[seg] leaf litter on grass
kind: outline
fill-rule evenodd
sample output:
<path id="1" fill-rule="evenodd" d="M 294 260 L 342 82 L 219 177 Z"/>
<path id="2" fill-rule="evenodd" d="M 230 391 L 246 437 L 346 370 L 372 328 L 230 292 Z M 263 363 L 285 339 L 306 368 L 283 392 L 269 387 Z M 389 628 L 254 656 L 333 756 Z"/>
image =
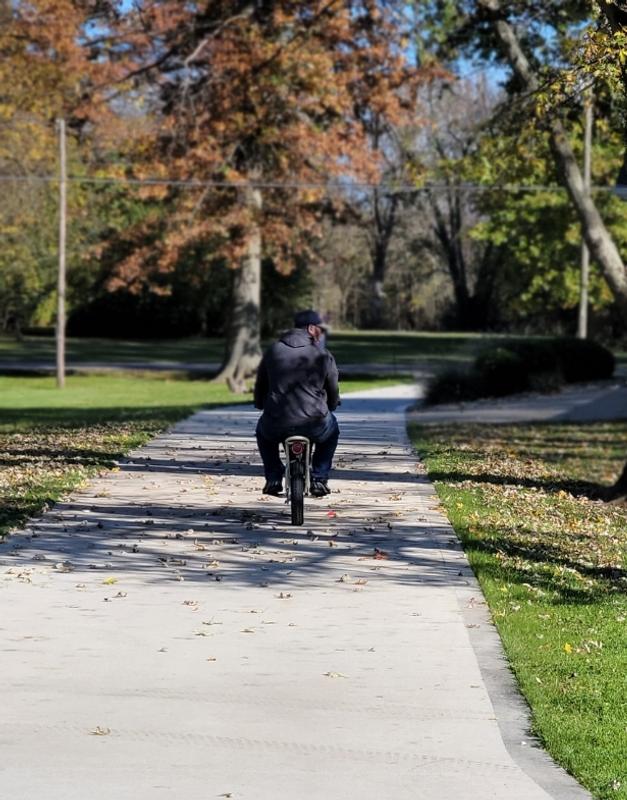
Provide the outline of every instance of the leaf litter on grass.
<path id="1" fill-rule="evenodd" d="M 602 486 L 612 484 L 627 457 L 627 422 L 613 423 L 507 426 L 437 426 L 412 430 L 415 443 L 425 456 L 428 471 L 483 588 L 511 664 L 532 709 L 534 729 L 551 753 L 602 800 L 627 800 L 627 777 L 624 773 L 627 738 L 627 507 L 601 503 Z"/>

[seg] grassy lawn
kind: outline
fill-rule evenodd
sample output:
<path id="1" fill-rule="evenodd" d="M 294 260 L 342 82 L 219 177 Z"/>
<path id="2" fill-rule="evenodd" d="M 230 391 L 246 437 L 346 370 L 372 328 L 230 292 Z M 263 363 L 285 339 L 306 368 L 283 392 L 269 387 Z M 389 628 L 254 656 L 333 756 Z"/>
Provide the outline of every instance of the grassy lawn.
<path id="1" fill-rule="evenodd" d="M 534 730 L 554 757 L 599 798 L 615 800 L 627 798 L 627 506 L 608 506 L 594 500 L 601 484 L 612 484 L 627 457 L 627 422 L 582 425 L 466 426 L 411 427 L 414 444 L 423 455 L 446 512 L 459 535 L 484 592 L 513 669 L 532 710 Z"/>
<path id="2" fill-rule="evenodd" d="M 364 364 L 373 363 L 407 368 L 417 362 L 442 364 L 463 363 L 470 360 L 476 347 L 485 343 L 486 337 L 476 334 L 373 332 L 338 332 L 331 333 L 328 344 L 339 364 Z M 139 362 L 148 363 L 162 362 L 183 363 L 220 363 L 223 355 L 223 339 L 189 338 L 187 339 L 154 341 L 131 341 L 99 339 L 69 339 L 67 347 L 68 362 L 76 364 L 89 362 L 130 364 Z M 26 337 L 23 342 L 0 337 L 0 364 L 44 362 L 54 363 L 54 339 L 41 337 Z"/>
<path id="3" fill-rule="evenodd" d="M 65 390 L 57 390 L 51 377 L 0 377 L 0 536 L 102 469 L 111 467 L 114 461 L 177 421 L 201 407 L 238 403 L 251 404 L 251 395 L 232 395 L 225 386 L 202 380 L 171 380 L 161 376 L 135 378 L 117 375 L 70 376 Z M 341 384 L 342 393 L 398 383 L 398 378 L 375 380 L 345 380 Z"/>

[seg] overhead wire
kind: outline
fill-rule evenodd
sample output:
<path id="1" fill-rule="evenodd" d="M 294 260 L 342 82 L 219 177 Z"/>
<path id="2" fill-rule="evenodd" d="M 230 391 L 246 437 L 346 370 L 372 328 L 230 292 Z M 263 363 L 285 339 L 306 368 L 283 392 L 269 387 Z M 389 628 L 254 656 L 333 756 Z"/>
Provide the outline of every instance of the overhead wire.
<path id="1" fill-rule="evenodd" d="M 359 190 L 382 190 L 391 193 L 417 193 L 447 191 L 470 191 L 482 192 L 491 191 L 524 192 L 535 192 L 566 191 L 565 187 L 555 184 L 496 184 L 462 183 L 455 184 L 435 183 L 422 185 L 349 181 L 342 183 L 332 183 L 289 181 L 240 181 L 158 178 L 98 177 L 71 175 L 66 180 L 73 183 L 97 185 L 112 185 L 146 187 L 155 186 L 192 188 L 248 189 L 246 188 L 268 189 L 344 191 Z M 22 175 L 0 174 L 0 182 L 11 182 L 56 183 L 60 180 L 58 176 L 48 175 Z M 593 192 L 617 192 L 617 187 L 612 185 L 590 187 Z"/>

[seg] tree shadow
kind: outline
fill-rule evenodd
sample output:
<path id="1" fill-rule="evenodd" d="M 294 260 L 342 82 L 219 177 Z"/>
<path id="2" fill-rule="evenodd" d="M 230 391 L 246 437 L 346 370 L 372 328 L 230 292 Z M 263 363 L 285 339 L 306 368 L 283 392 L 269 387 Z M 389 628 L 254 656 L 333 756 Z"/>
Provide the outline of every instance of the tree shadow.
<path id="1" fill-rule="evenodd" d="M 608 497 L 608 489 L 607 485 L 577 479 L 531 478 L 505 474 L 479 473 L 455 471 L 431 471 L 429 475 L 432 481 L 450 483 L 464 483 L 468 482 L 488 484 L 498 486 L 508 486 L 535 489 L 550 493 L 566 492 L 574 497 L 584 497 L 590 500 L 605 501 Z"/>
<path id="2" fill-rule="evenodd" d="M 244 508 L 208 503 L 202 506 L 164 505 L 133 503 L 108 504 L 103 498 L 86 506 L 84 500 L 58 504 L 53 511 L 32 522 L 24 536 L 13 537 L 0 547 L 0 559 L 3 564 L 22 569 L 65 563 L 76 573 L 112 574 L 122 580 L 125 574 L 142 577 L 148 584 L 181 580 L 197 584 L 219 581 L 241 586 L 295 587 L 303 581 L 339 581 L 348 574 L 346 582 L 357 587 L 377 578 L 404 584 L 463 585 L 469 578 L 469 570 L 461 561 L 458 543 L 446 523 L 418 523 L 414 520 L 400 521 L 384 509 L 374 510 L 367 498 L 340 509 L 332 522 L 326 516 L 326 504 L 321 514 L 313 509 L 317 501 L 307 501 L 305 527 L 294 527 L 289 524 L 289 510 L 279 498 L 264 503 L 258 496 Z"/>
<path id="3" fill-rule="evenodd" d="M 342 479 L 341 491 L 321 500 L 307 499 L 304 528 L 291 527 L 289 509 L 281 499 L 261 497 L 262 471 L 252 435 L 258 413 L 235 408 L 201 412 L 176 426 L 166 438 L 160 437 L 119 463 L 119 471 L 103 476 L 96 485 L 32 521 L 23 535 L 11 537 L 0 547 L 0 561 L 18 569 L 66 569 L 87 575 L 139 576 L 151 584 L 183 579 L 195 585 L 215 581 L 237 586 L 295 587 L 307 579 L 308 583 L 346 582 L 348 591 L 358 591 L 366 583 L 382 580 L 408 585 L 464 586 L 472 578 L 449 522 L 432 509 L 438 502 L 430 482 L 413 471 L 414 456 L 410 448 L 397 444 L 404 434 L 403 416 L 388 417 L 388 409 L 403 403 L 397 397 L 373 407 L 373 401 L 351 402 L 340 417 L 345 443 L 338 456 L 334 480 Z M 189 475 L 196 476 L 188 493 L 179 495 L 176 487 Z M 151 482 L 157 474 L 165 481 L 152 491 Z M 233 477 L 239 478 L 238 495 L 232 499 Z M 404 503 L 405 496 L 416 497 L 410 507 Z"/>
<path id="4" fill-rule="evenodd" d="M 485 553 L 491 557 L 488 561 L 482 559 L 478 571 L 481 577 L 488 577 L 502 582 L 504 578 L 510 583 L 534 587 L 549 593 L 556 593 L 551 602 L 557 605 L 574 603 L 587 604 L 595 602 L 602 596 L 607 596 L 608 590 L 619 593 L 627 593 L 627 570 L 621 567 L 607 565 L 586 563 L 576 558 L 564 547 L 552 542 L 545 537 L 542 542 L 525 542 L 518 539 L 514 540 L 507 532 L 490 529 L 485 537 L 477 536 L 464 526 L 460 531 L 466 550 L 476 554 Z M 518 563 L 535 565 L 538 569 L 518 568 Z M 500 561 L 497 565 L 492 559 L 497 555 Z M 507 565 L 502 561 L 509 558 Z"/>

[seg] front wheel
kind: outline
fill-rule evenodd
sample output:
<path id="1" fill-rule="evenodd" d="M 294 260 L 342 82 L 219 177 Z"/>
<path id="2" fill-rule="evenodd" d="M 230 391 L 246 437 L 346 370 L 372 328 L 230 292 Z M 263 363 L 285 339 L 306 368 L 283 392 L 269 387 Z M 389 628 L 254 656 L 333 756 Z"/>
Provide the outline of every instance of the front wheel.
<path id="1" fill-rule="evenodd" d="M 291 519 L 292 525 L 302 525 L 304 520 L 304 476 L 301 474 L 295 474 L 291 476 L 290 485 L 291 513 Z"/>

